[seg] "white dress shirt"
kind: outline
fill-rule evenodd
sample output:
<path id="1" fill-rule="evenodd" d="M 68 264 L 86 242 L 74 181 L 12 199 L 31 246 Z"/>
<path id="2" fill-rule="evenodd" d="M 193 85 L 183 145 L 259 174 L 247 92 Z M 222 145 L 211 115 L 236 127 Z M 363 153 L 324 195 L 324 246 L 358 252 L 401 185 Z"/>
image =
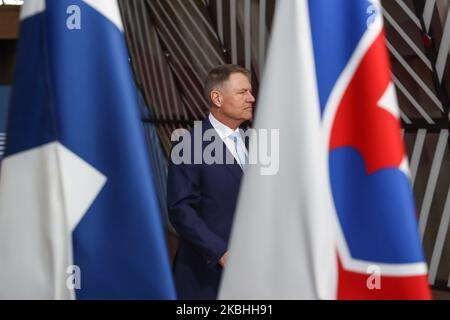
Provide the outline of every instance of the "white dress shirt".
<path id="1" fill-rule="evenodd" d="M 210 113 L 209 116 L 209 120 L 214 128 L 233 156 L 236 160 L 239 165 L 243 168 L 242 164 L 236 152 L 236 147 L 235 143 L 231 137 L 230 139 L 230 135 L 235 132 L 240 133 L 238 128 L 235 130 L 233 130 L 219 121 Z M 245 146 L 244 142 L 240 134 L 238 136 L 241 141 L 240 147 L 241 146 Z M 245 147 L 244 147 L 244 151 L 248 158 L 248 152 Z"/>

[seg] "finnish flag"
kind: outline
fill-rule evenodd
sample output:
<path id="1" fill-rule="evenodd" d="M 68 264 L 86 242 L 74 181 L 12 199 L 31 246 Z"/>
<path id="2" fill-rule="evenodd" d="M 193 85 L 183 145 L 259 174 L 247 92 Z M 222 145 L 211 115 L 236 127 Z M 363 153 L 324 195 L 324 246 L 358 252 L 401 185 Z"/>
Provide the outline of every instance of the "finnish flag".
<path id="1" fill-rule="evenodd" d="M 118 4 L 115 0 L 30 0 L 25 2 L 21 14 L 21 29 L 17 52 L 17 62 L 8 120 L 8 138 L 0 178 L 0 299 L 174 299 L 175 294 L 166 247 L 162 223 L 148 159 L 138 110 L 136 91 L 130 69 Z"/>

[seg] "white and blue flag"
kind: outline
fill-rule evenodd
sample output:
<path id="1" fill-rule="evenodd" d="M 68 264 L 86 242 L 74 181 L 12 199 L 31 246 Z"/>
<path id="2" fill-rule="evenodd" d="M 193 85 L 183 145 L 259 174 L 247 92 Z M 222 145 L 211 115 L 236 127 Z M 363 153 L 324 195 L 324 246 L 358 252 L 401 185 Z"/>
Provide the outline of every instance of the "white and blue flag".
<path id="1" fill-rule="evenodd" d="M 15 76 L 8 119 L 8 140 L 2 165 L 0 183 L 0 299 L 174 299 L 175 295 L 162 224 L 138 110 L 136 91 L 130 69 L 118 4 L 115 0 L 28 0 L 22 8 L 20 37 L 18 45 Z"/>

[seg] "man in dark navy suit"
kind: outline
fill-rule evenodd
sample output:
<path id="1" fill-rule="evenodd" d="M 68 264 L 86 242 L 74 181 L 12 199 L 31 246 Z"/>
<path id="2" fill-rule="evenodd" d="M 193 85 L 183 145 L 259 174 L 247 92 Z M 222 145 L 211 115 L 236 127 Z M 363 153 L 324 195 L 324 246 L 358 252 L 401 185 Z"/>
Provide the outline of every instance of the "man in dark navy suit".
<path id="1" fill-rule="evenodd" d="M 222 271 L 226 267 L 228 252 L 228 243 L 242 175 L 248 160 L 248 153 L 239 129 L 243 123 L 252 119 L 255 99 L 252 94 L 249 71 L 236 65 L 223 65 L 210 70 L 205 85 L 205 93 L 211 107 L 209 116 L 201 124 L 201 138 L 193 128 L 190 133 L 191 142 L 182 140 L 174 144 L 169 165 L 168 184 L 168 204 L 170 221 L 180 237 L 179 246 L 174 263 L 174 277 L 179 299 L 216 299 Z M 192 150 L 180 149 L 180 144 L 188 147 Z M 214 143 L 214 150 L 210 155 L 211 145 L 210 141 Z M 213 161 L 204 158 L 209 156 L 213 157 Z"/>

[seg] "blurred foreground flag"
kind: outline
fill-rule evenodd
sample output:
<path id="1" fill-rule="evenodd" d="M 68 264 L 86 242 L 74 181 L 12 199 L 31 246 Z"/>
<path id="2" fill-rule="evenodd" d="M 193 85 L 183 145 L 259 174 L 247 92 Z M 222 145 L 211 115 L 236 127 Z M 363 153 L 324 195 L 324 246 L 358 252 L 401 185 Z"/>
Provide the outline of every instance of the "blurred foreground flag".
<path id="1" fill-rule="evenodd" d="M 2 163 L 0 183 L 0 298 L 61 299 L 171 299 L 175 297 L 160 215 L 146 152 L 137 103 L 136 92 L 131 74 L 118 5 L 116 1 L 92 0 L 27 0 L 21 10 L 21 30 L 8 126 L 8 138 L 5 157 Z"/>
<path id="2" fill-rule="evenodd" d="M 360 0 L 279 0 L 255 124 L 256 129 L 279 129 L 279 173 L 271 176 L 260 176 L 260 166 L 251 167 L 244 179 L 230 243 L 230 257 L 222 279 L 220 299 L 430 299 L 426 267 L 419 238 L 406 158 L 401 137 L 398 109 L 385 42 L 382 17 L 378 12 L 379 4 L 374 1 Z M 250 153 L 256 150 L 256 140 L 251 140 Z"/>

